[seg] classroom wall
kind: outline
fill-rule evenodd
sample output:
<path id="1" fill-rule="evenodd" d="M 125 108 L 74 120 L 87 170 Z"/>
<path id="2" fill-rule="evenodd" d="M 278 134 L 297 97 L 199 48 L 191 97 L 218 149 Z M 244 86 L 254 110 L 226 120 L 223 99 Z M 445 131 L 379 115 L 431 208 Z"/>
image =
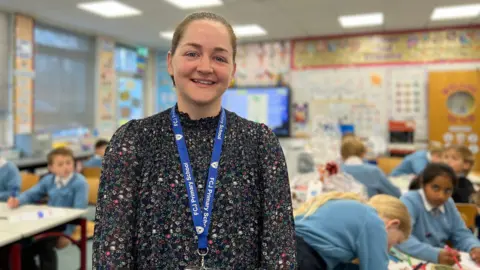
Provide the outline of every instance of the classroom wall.
<path id="1" fill-rule="evenodd" d="M 290 175 L 295 175 L 298 153 L 302 152 L 307 141 L 316 125 L 329 118 L 355 125 L 356 133 L 365 138 L 377 137 L 381 140 L 388 141 L 388 120 L 416 120 L 415 142 L 417 147 L 425 144 L 428 138 L 428 73 L 432 71 L 469 70 L 480 70 L 480 52 L 477 48 L 480 44 L 480 28 L 476 28 L 454 28 L 446 30 L 426 32 L 422 31 L 391 33 L 387 35 L 362 35 L 346 37 L 313 37 L 305 39 L 244 44 L 238 47 L 236 83 L 236 87 L 264 85 L 289 85 L 292 89 L 292 119 L 291 124 L 292 138 L 280 140 L 286 155 Z"/>
<path id="2" fill-rule="evenodd" d="M 480 28 L 457 28 L 448 30 L 393 33 L 386 35 L 372 35 L 328 38 L 318 37 L 287 41 L 266 42 L 240 45 L 238 49 L 237 70 L 235 81 L 237 86 L 267 85 L 286 84 L 292 87 L 292 116 L 300 115 L 303 117 L 292 117 L 292 132 L 294 137 L 309 137 L 317 116 L 327 116 L 349 123 L 355 124 L 357 133 L 363 137 L 380 136 L 386 138 L 388 134 L 388 120 L 416 120 L 415 141 L 424 143 L 428 138 L 427 112 L 428 102 L 426 97 L 428 82 L 428 72 L 436 70 L 453 70 L 478 69 L 480 65 L 480 52 L 474 48 L 480 45 Z M 408 98 L 410 90 L 415 97 Z M 406 93 L 397 97 L 397 92 Z"/>
<path id="3" fill-rule="evenodd" d="M 11 40 L 10 17 L 7 13 L 0 12 L 0 147 L 12 144 L 11 123 L 12 119 L 10 113 L 11 109 L 12 97 L 11 93 L 12 89 L 9 80 L 11 72 L 11 48 L 10 44 Z"/>

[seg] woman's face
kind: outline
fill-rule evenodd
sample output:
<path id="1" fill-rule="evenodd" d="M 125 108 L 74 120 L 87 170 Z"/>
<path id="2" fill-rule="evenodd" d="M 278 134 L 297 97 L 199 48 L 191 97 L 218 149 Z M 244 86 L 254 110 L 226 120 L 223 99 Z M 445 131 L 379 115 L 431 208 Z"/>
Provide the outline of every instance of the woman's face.
<path id="1" fill-rule="evenodd" d="M 434 207 L 439 207 L 447 202 L 447 201 L 451 196 L 453 192 L 453 186 L 452 179 L 448 176 L 444 175 L 440 175 L 435 177 L 432 181 L 424 185 L 423 187 L 427 201 Z"/>
<path id="2" fill-rule="evenodd" d="M 221 104 L 221 97 L 228 87 L 235 73 L 236 67 L 233 58 L 233 49 L 230 35 L 226 27 L 221 23 L 209 20 L 198 20 L 190 23 L 186 28 L 174 54 L 169 53 L 168 58 L 168 71 L 174 78 L 179 97 L 185 102 L 200 105 Z"/>

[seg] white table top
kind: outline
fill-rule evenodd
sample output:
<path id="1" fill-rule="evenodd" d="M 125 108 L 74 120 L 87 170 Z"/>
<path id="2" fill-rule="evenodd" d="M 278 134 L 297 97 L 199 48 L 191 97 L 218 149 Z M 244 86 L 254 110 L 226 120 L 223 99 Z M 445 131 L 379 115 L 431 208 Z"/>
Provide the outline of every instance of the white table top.
<path id="1" fill-rule="evenodd" d="M 23 238 L 21 233 L 9 232 L 0 232 L 0 247 L 13 243 Z"/>
<path id="2" fill-rule="evenodd" d="M 63 214 L 56 216 L 33 221 L 29 221 L 11 222 L 4 219 L 0 221 L 0 232 L 15 233 L 20 233 L 22 237 L 29 237 L 34 235 L 56 227 L 81 217 L 87 213 L 86 209 L 57 208 L 50 207 L 45 205 L 25 205 L 15 209 L 9 209 L 6 205 L 6 203 L 0 203 L 0 216 L 6 216 L 10 214 L 14 215 L 16 214 L 34 212 L 41 210 L 52 209 L 60 209 Z"/>

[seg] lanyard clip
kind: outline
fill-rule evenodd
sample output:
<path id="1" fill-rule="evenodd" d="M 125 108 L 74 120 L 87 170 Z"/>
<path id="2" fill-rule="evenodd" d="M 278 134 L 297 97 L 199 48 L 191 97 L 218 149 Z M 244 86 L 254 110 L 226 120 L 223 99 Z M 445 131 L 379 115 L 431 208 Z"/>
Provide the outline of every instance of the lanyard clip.
<path id="1" fill-rule="evenodd" d="M 205 266 L 205 257 L 208 253 L 209 251 L 208 247 L 205 249 L 198 249 L 197 252 L 200 257 L 201 257 L 201 263 L 200 268 L 201 270 L 208 269 Z"/>

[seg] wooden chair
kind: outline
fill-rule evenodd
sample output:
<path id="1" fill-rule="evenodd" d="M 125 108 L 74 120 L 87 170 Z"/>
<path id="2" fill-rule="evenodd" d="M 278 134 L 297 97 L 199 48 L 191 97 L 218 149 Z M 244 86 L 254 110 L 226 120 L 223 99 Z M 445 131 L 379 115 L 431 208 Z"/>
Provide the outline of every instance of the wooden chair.
<path id="1" fill-rule="evenodd" d="M 464 220 L 467 228 L 468 228 L 474 231 L 476 227 L 475 221 L 477 214 L 477 207 L 475 204 L 461 203 L 456 203 L 457 210 L 461 213 L 460 214 Z"/>
<path id="2" fill-rule="evenodd" d="M 393 170 L 395 168 L 401 163 L 403 159 L 402 158 L 394 157 L 380 157 L 378 158 L 377 159 L 377 166 L 387 175 L 389 175 Z"/>
<path id="3" fill-rule="evenodd" d="M 87 221 L 87 229 L 86 231 L 87 239 L 89 239 L 93 238 L 94 232 L 95 223 L 92 221 Z M 72 233 L 72 237 L 75 241 L 79 241 L 81 238 L 81 228 L 80 226 L 76 226 L 74 232 Z"/>
<path id="4" fill-rule="evenodd" d="M 83 168 L 82 173 L 86 178 L 100 178 L 101 174 L 101 168 L 93 167 L 85 167 L 87 168 Z"/>
<path id="5" fill-rule="evenodd" d="M 100 180 L 99 178 L 87 178 L 87 182 L 89 186 L 89 204 L 92 205 L 96 205 L 97 202 L 98 192 Z"/>
<path id="6" fill-rule="evenodd" d="M 24 192 L 32 187 L 38 183 L 40 179 L 40 176 L 35 174 L 29 173 L 23 173 L 22 171 L 21 176 L 22 180 L 21 187 L 21 192 Z"/>

